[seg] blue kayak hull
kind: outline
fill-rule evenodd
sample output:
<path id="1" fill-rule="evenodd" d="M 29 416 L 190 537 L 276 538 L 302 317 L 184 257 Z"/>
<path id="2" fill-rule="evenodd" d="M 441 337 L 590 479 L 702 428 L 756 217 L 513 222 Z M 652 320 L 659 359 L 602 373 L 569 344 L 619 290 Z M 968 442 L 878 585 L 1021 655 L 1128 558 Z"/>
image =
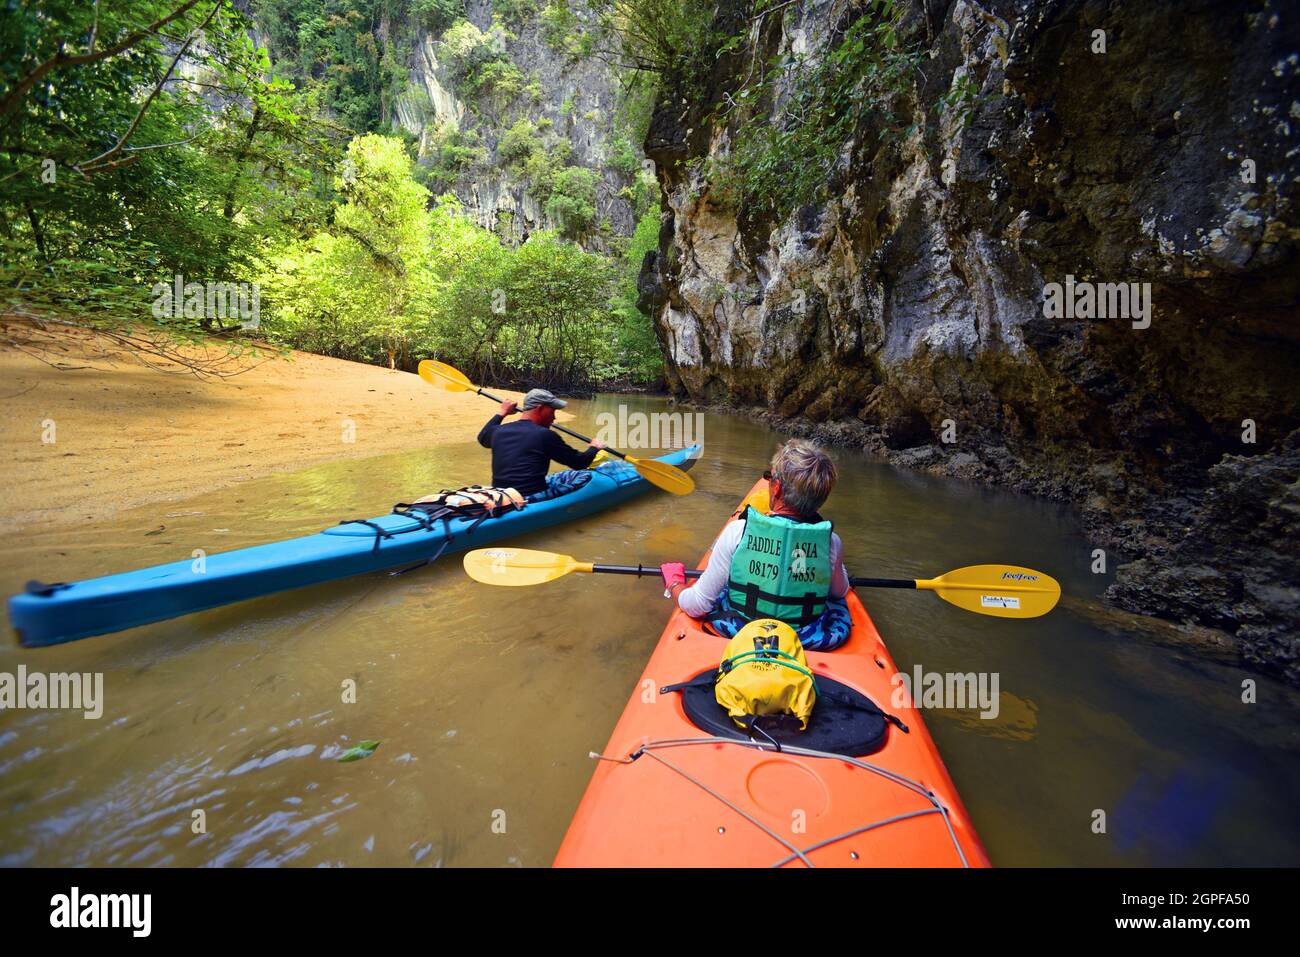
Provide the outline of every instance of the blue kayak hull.
<path id="1" fill-rule="evenodd" d="M 348 522 L 310 536 L 183 561 L 57 586 L 47 594 L 23 593 L 8 599 L 9 617 L 23 647 L 39 647 L 105 634 L 270 594 L 412 564 L 582 518 L 628 500 L 653 487 L 628 465 L 613 459 L 592 470 L 592 478 L 584 486 L 557 499 L 528 504 L 524 509 L 484 520 L 471 530 L 472 520 L 456 518 L 428 529 L 407 515 L 389 514 L 364 523 Z M 700 452 L 698 446 L 660 456 L 659 460 L 688 470 Z"/>

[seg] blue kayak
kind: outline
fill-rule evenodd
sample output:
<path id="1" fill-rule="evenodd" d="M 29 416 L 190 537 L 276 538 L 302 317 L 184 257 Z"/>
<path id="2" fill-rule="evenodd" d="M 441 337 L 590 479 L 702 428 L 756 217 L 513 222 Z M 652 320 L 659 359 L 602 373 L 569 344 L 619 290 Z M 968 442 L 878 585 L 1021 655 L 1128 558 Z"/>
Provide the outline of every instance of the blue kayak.
<path id="1" fill-rule="evenodd" d="M 9 598 L 9 617 L 22 645 L 35 648 L 113 632 L 279 592 L 416 563 L 578 519 L 626 501 L 653 486 L 622 461 L 610 460 L 591 470 L 587 483 L 561 496 L 489 518 L 450 517 L 433 520 L 419 512 L 402 511 L 364 521 L 345 522 L 315 535 L 208 556 L 201 571 L 191 559 L 69 584 L 29 583 L 28 592 Z M 699 445 L 662 456 L 659 461 L 689 470 L 699 453 Z"/>

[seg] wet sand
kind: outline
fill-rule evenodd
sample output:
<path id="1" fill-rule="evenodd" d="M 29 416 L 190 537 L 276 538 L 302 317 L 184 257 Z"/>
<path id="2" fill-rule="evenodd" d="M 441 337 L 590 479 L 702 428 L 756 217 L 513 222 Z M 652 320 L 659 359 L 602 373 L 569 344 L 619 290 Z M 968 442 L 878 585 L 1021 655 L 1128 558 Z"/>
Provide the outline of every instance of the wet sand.
<path id="1" fill-rule="evenodd" d="M 0 495 L 0 528 L 103 520 L 124 509 L 183 500 L 249 480 L 326 463 L 473 440 L 495 406 L 474 393 L 453 393 L 430 386 L 414 374 L 299 352 L 249 354 L 231 361 L 227 370 L 243 370 L 228 377 L 199 378 L 174 362 L 143 361 L 121 351 L 107 338 L 67 327 L 50 326 L 43 330 L 5 320 L 0 355 L 0 445 L 7 472 Z M 218 342 L 207 347 L 208 356 L 221 357 L 227 346 Z M 493 393 L 518 399 L 518 393 L 493 389 Z M 185 352 L 198 357 L 204 351 L 196 347 Z"/>

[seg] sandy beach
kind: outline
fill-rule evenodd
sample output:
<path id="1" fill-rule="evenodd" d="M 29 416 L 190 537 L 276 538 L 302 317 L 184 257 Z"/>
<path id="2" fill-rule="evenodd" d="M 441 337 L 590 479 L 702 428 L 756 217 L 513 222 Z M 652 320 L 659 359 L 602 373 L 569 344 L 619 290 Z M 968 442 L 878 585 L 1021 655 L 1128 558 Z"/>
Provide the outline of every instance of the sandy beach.
<path id="1" fill-rule="evenodd" d="M 453 393 L 432 387 L 413 374 L 299 352 L 239 357 L 226 368 L 243 370 L 227 377 L 197 377 L 179 364 L 141 360 L 119 350 L 107 338 L 66 326 L 33 327 L 29 322 L 3 321 L 6 344 L 0 347 L 0 397 L 4 409 L 0 438 L 7 473 L 0 494 L 0 525 L 9 528 L 102 519 L 126 508 L 177 501 L 254 478 L 345 458 L 361 458 L 452 442 L 472 441 L 495 406 L 474 393 Z M 223 356 L 225 344 L 207 346 L 209 355 Z M 518 399 L 518 393 L 494 389 L 493 393 Z"/>

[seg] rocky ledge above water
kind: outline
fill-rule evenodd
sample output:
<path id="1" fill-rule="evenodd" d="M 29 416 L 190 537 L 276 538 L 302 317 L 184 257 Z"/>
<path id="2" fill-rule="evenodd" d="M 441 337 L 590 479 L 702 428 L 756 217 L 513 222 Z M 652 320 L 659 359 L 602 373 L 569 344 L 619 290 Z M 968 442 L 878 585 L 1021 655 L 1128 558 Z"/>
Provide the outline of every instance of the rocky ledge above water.
<path id="1" fill-rule="evenodd" d="M 754 21 L 746 48 L 719 59 L 701 100 L 667 92 L 652 122 L 646 153 L 656 161 L 665 209 L 659 252 L 648 255 L 639 289 L 669 355 L 669 385 L 685 401 L 763 411 L 787 427 L 879 454 L 895 464 L 1043 494 L 1078 507 L 1094 545 L 1128 555 L 1107 594 L 1124 609 L 1222 630 L 1233 637 L 1244 662 L 1300 684 L 1300 389 L 1300 223 L 1296 205 L 1300 150 L 1300 19 L 1289 5 L 1206 1 L 931 2 L 910 5 L 903 28 L 925 50 L 924 77 L 913 92 L 914 136 L 883 148 L 865 127 L 845 145 L 828 200 L 777 219 L 734 208 L 713 195 L 704 160 L 725 161 L 735 129 L 711 118 L 754 52 L 825 54 L 861 9 L 843 0 L 821 0 Z M 1069 278 L 1082 282 L 1150 284 L 1150 319 L 1047 317 L 1044 290 Z M 939 96 L 966 78 L 980 91 L 964 127 L 932 107 Z M 1093 52 L 1097 30 L 1105 31 L 1106 53 Z"/>

